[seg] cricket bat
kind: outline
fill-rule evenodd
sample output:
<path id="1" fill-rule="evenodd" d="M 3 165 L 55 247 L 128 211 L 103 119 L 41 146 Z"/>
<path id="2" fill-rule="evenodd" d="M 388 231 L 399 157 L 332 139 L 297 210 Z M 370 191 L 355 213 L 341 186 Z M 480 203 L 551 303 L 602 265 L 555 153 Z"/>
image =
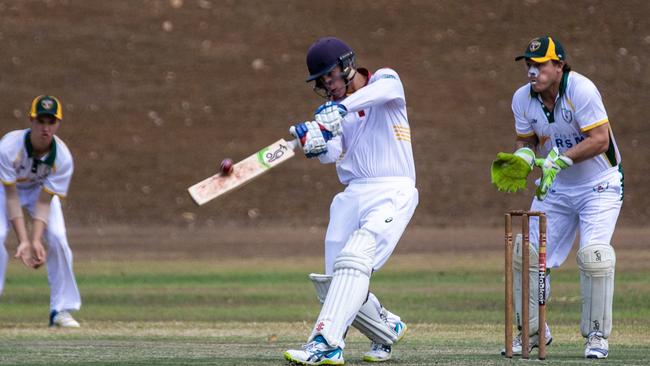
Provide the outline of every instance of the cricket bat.
<path id="1" fill-rule="evenodd" d="M 294 150 L 300 146 L 298 140 L 287 141 L 282 138 L 274 143 L 260 150 L 254 154 L 234 165 L 232 173 L 228 175 L 218 173 L 188 188 L 188 192 L 196 204 L 200 206 L 216 198 L 234 190 L 257 178 L 272 168 L 295 156 Z"/>

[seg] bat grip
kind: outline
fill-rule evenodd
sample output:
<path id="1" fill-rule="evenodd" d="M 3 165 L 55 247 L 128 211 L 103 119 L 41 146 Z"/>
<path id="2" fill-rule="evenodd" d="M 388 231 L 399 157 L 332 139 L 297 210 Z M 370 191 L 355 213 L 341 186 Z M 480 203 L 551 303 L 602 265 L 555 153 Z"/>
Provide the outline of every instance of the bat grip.
<path id="1" fill-rule="evenodd" d="M 288 141 L 287 143 L 289 147 L 293 150 L 300 148 L 300 144 L 298 139 L 293 139 L 295 140 Z"/>

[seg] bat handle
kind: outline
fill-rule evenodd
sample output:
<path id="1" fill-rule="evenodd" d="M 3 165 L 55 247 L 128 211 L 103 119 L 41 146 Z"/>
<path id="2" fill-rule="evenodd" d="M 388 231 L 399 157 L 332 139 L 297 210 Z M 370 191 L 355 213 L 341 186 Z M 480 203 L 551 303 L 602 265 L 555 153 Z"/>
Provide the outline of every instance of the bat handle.
<path id="1" fill-rule="evenodd" d="M 288 141 L 287 143 L 289 147 L 293 150 L 300 148 L 300 144 L 298 139 L 293 139 L 295 140 Z"/>

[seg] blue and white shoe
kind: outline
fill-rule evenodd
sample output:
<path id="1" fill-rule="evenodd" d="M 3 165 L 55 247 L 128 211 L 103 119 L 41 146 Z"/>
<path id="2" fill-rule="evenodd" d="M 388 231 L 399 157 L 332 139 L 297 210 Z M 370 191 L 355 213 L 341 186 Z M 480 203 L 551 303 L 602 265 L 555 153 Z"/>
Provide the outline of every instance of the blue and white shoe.
<path id="1" fill-rule="evenodd" d="M 74 319 L 68 311 L 60 311 L 52 310 L 50 314 L 49 325 L 51 327 L 74 328 L 79 328 L 80 324 Z"/>
<path id="2" fill-rule="evenodd" d="M 372 342 L 370 351 L 369 351 L 364 354 L 363 360 L 367 362 L 380 362 L 387 361 L 391 359 L 392 349 L 392 345 L 385 345 L 380 343 Z M 397 339 L 394 344 L 400 341 L 403 337 L 407 330 L 407 327 L 405 323 L 400 320 L 395 326 L 395 331 L 397 334 Z"/>
<path id="3" fill-rule="evenodd" d="M 587 340 L 585 344 L 585 358 L 594 359 L 602 359 L 607 358 L 608 354 L 608 340 L 604 338 L 602 332 L 593 332 L 588 335 Z"/>
<path id="4" fill-rule="evenodd" d="M 318 335 L 310 342 L 304 345 L 301 350 L 287 350 L 284 354 L 285 359 L 296 364 L 305 365 L 344 365 L 343 352 L 340 347 L 331 347 L 321 335 Z"/>

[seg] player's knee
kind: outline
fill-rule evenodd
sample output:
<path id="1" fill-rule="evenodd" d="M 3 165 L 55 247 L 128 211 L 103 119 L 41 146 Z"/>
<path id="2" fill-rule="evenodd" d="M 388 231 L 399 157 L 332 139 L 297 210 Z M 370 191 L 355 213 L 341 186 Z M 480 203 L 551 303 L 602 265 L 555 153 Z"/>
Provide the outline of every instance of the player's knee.
<path id="1" fill-rule="evenodd" d="M 582 248 L 578 250 L 576 257 L 578 265 L 581 271 L 587 273 L 606 273 L 614 269 L 616 260 L 614 248 L 610 244 L 596 243 L 589 243 Z"/>
<path id="2" fill-rule="evenodd" d="M 372 269 L 375 253 L 376 242 L 373 234 L 363 228 L 354 232 L 350 237 L 343 249 L 336 258 L 334 265 L 334 271 L 342 269 L 354 269 L 360 271 L 368 276 L 372 274 Z"/>

